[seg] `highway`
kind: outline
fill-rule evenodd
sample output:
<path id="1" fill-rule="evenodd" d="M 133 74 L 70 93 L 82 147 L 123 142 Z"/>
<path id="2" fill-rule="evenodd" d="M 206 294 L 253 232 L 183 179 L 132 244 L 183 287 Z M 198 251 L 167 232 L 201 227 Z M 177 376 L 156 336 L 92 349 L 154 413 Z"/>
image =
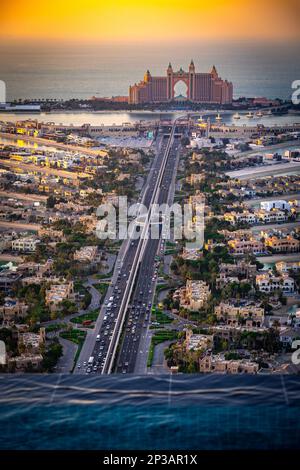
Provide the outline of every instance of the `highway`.
<path id="1" fill-rule="evenodd" d="M 146 366 L 148 352 L 144 345 L 147 344 L 148 327 L 151 321 L 151 310 L 158 274 L 158 268 L 159 264 L 158 257 L 163 254 L 164 248 L 164 241 L 156 239 L 149 239 L 146 244 L 143 257 L 141 261 L 135 287 L 126 317 L 126 327 L 123 333 L 123 338 L 115 370 L 119 373 L 135 373 L 137 360 L 142 355 L 142 361 Z M 176 163 L 178 150 L 180 139 L 174 137 L 170 150 L 157 199 L 159 205 L 170 202 L 169 197 L 170 190 L 172 186 L 174 174 L 176 173 Z"/>
<path id="2" fill-rule="evenodd" d="M 134 240 L 129 239 L 123 242 L 116 264 L 111 284 L 96 324 L 95 330 L 89 333 L 82 349 L 78 363 L 81 366 L 76 368 L 76 373 L 83 373 L 87 372 L 100 373 L 108 373 L 112 372 L 112 368 L 125 318 L 131 292 L 134 286 L 135 278 L 140 262 L 141 257 L 145 248 L 145 244 L 142 239 Z M 170 139 L 166 138 L 158 138 L 158 151 L 148 176 L 145 188 L 140 198 L 142 203 L 149 208 L 157 197 L 165 166 L 168 159 L 170 146 L 174 136 L 175 126 L 173 126 Z M 94 358 L 93 363 L 88 366 L 88 360 L 90 356 Z M 143 228 L 147 230 L 147 223 Z"/>

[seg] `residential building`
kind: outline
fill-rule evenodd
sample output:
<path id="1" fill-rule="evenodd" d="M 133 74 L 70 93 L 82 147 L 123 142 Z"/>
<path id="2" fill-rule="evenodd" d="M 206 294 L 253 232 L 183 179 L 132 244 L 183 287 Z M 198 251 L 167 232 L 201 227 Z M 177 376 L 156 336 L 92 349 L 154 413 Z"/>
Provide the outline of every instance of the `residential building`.
<path id="1" fill-rule="evenodd" d="M 19 321 L 19 320 L 23 320 L 26 316 L 29 308 L 26 303 L 14 298 L 8 297 L 4 299 L 4 304 L 0 306 L 0 319 L 4 325 L 11 325 Z"/>
<path id="2" fill-rule="evenodd" d="M 45 332 L 45 328 L 40 328 L 39 333 L 35 333 L 29 332 L 19 333 L 18 338 L 18 347 L 20 352 L 23 353 L 34 353 L 36 354 L 41 352 L 41 347 L 45 344 L 46 338 Z"/>
<path id="3" fill-rule="evenodd" d="M 209 287 L 205 282 L 200 280 L 198 281 L 186 280 L 186 286 L 181 288 L 174 292 L 174 298 L 178 298 L 180 303 L 180 307 L 190 310 L 194 311 L 203 308 L 206 304 L 211 295 Z"/>
<path id="4" fill-rule="evenodd" d="M 260 204 L 261 209 L 263 209 L 267 211 L 270 211 L 274 209 L 279 209 L 284 211 L 285 210 L 290 211 L 290 205 L 287 201 L 283 200 L 269 200 L 267 201 L 262 201 Z"/>
<path id="5" fill-rule="evenodd" d="M 195 350 L 193 351 L 202 350 L 206 350 L 213 347 L 213 335 L 198 334 L 194 334 L 190 329 L 186 330 L 186 347 L 187 351 L 188 351 Z"/>
<path id="6" fill-rule="evenodd" d="M 239 374 L 243 373 L 248 374 L 255 374 L 259 371 L 259 366 L 257 363 L 243 359 L 235 360 L 225 360 L 225 357 L 222 355 L 217 355 L 207 354 L 200 358 L 199 363 L 200 372 L 205 373 L 210 373 L 235 374 Z"/>
<path id="7" fill-rule="evenodd" d="M 228 241 L 228 245 L 231 252 L 235 255 L 245 255 L 249 253 L 255 254 L 255 255 L 264 253 L 265 249 L 264 250 L 264 245 L 261 241 L 257 240 L 253 237 L 248 240 L 233 239 Z"/>
<path id="8" fill-rule="evenodd" d="M 259 291 L 269 293 L 280 290 L 284 293 L 293 293 L 295 290 L 295 281 L 285 273 L 279 276 L 275 276 L 270 270 L 269 272 L 265 272 L 256 276 L 256 285 Z"/>
<path id="9" fill-rule="evenodd" d="M 86 247 L 82 247 L 74 253 L 74 260 L 91 263 L 97 261 L 98 257 L 98 247 L 96 246 L 84 246 Z"/>
<path id="10" fill-rule="evenodd" d="M 221 263 L 219 267 L 220 273 L 223 273 L 227 275 L 240 276 L 241 276 L 247 279 L 253 278 L 256 274 L 257 269 L 255 264 L 252 264 L 243 260 L 241 260 L 234 264 L 225 263 Z"/>
<path id="11" fill-rule="evenodd" d="M 264 308 L 256 305 L 251 304 L 245 305 L 236 305 L 229 303 L 223 302 L 216 306 L 214 312 L 217 318 L 217 320 L 233 326 L 243 323 L 250 327 L 262 327 L 264 320 Z"/>
<path id="12" fill-rule="evenodd" d="M 8 364 L 9 368 L 14 367 L 18 370 L 22 371 L 27 369 L 40 370 L 43 359 L 43 356 L 40 354 L 22 354 L 19 356 L 13 357 L 8 359 Z"/>
<path id="13" fill-rule="evenodd" d="M 287 273 L 290 271 L 299 271 L 300 269 L 300 261 L 280 261 L 276 263 L 275 264 L 276 270 L 280 273 Z"/>
<path id="14" fill-rule="evenodd" d="M 17 280 L 18 282 L 21 278 L 21 274 L 12 270 L 6 270 L 0 273 L 0 291 L 4 293 L 10 295 L 13 290 L 14 286 L 15 287 Z"/>
<path id="15" fill-rule="evenodd" d="M 243 224 L 248 224 L 252 225 L 256 223 L 257 219 L 256 215 L 248 210 L 244 210 L 241 212 L 232 211 L 230 212 L 226 212 L 223 217 L 224 217 L 224 220 L 230 222 L 231 225 L 240 224 L 245 223 Z"/>
<path id="16" fill-rule="evenodd" d="M 298 252 L 300 248 L 300 241 L 296 239 L 289 235 L 287 237 L 283 237 L 281 238 L 274 235 L 275 236 L 268 237 L 265 241 L 265 245 L 270 248 L 275 252 Z"/>
<path id="17" fill-rule="evenodd" d="M 205 178 L 205 174 L 203 173 L 199 173 L 195 174 L 191 174 L 187 179 L 188 181 L 191 185 L 195 185 L 202 182 Z"/>
<path id="18" fill-rule="evenodd" d="M 50 289 L 46 290 L 46 294 L 45 299 L 47 305 L 49 306 L 51 311 L 57 311 L 60 307 L 60 303 L 64 300 L 74 300 L 74 288 L 73 283 L 71 280 L 70 282 L 66 282 L 58 284 L 51 285 Z"/>
<path id="19" fill-rule="evenodd" d="M 264 224 L 273 223 L 282 223 L 288 220 L 288 216 L 286 212 L 282 210 L 278 209 L 274 208 L 276 209 L 272 209 L 269 211 L 264 209 L 260 209 L 256 211 L 255 212 L 257 223 L 266 223 Z"/>

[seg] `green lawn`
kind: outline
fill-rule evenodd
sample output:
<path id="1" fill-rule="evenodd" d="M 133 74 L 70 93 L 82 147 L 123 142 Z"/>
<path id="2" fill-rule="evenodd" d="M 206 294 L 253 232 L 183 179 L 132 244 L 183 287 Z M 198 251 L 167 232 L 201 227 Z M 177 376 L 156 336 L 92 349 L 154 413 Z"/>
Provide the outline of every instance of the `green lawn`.
<path id="1" fill-rule="evenodd" d="M 106 293 L 109 285 L 109 283 L 102 282 L 104 283 L 94 284 L 93 287 L 94 287 L 99 291 L 102 296 L 105 296 Z"/>
<path id="2" fill-rule="evenodd" d="M 86 332 L 81 330 L 75 329 L 71 329 L 73 330 L 61 332 L 60 335 L 63 338 L 71 341 L 78 345 L 83 343 L 85 339 L 86 335 Z"/>
<path id="3" fill-rule="evenodd" d="M 178 338 L 178 332 L 175 330 L 159 330 L 152 336 L 147 362 L 147 367 L 151 367 L 153 362 L 154 350 L 155 346 L 165 341 L 167 341 L 174 340 Z"/>
<path id="4" fill-rule="evenodd" d="M 113 270 L 112 270 L 106 274 L 97 274 L 94 276 L 92 276 L 96 279 L 100 279 L 99 280 L 103 279 L 107 279 L 111 278 L 112 274 L 113 274 Z"/>
<path id="5" fill-rule="evenodd" d="M 64 328 L 66 328 L 67 324 L 65 323 L 57 323 L 49 325 L 46 328 L 46 332 L 51 332 L 60 330 Z"/>
<path id="6" fill-rule="evenodd" d="M 74 360 L 73 366 L 71 371 L 72 373 L 75 367 L 81 350 L 86 336 L 86 332 L 76 329 L 72 329 L 72 330 L 59 333 L 61 334 L 59 335 L 63 338 L 71 341 L 78 345 L 78 347 L 75 355 Z"/>
<path id="7" fill-rule="evenodd" d="M 100 309 L 96 309 L 92 311 L 85 314 L 74 317 L 71 320 L 72 323 L 82 324 L 84 321 L 89 320 L 96 321 L 98 317 Z"/>
<path id="8" fill-rule="evenodd" d="M 151 320 L 154 322 L 157 322 L 161 324 L 168 324 L 173 322 L 173 319 L 168 315 L 162 311 L 157 309 L 156 310 L 155 312 L 152 312 L 152 316 Z"/>

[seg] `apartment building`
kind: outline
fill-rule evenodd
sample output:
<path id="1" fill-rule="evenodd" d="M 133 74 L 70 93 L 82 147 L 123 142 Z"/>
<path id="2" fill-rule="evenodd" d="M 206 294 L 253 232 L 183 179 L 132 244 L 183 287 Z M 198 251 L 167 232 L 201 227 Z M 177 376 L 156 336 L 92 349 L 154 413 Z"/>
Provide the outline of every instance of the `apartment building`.
<path id="1" fill-rule="evenodd" d="M 267 201 L 262 201 L 260 204 L 261 209 L 263 209 L 266 211 L 270 211 L 274 209 L 279 209 L 283 211 L 290 211 L 290 203 L 284 200 L 269 200 Z"/>
<path id="2" fill-rule="evenodd" d="M 203 281 L 197 281 L 187 280 L 186 286 L 179 289 L 173 293 L 174 298 L 178 298 L 180 303 L 180 307 L 193 311 L 198 310 L 205 306 L 211 294 L 209 286 Z"/>
<path id="3" fill-rule="evenodd" d="M 190 329 L 186 330 L 186 350 L 189 351 L 205 350 L 213 347 L 213 335 L 195 334 Z"/>
<path id="4" fill-rule="evenodd" d="M 256 285 L 259 291 L 269 293 L 280 290 L 284 293 L 293 293 L 295 290 L 295 280 L 290 277 L 286 274 L 283 274 L 279 276 L 275 276 L 271 271 L 256 275 Z"/>
<path id="5" fill-rule="evenodd" d="M 285 211 L 278 209 L 273 209 L 270 211 L 264 209 L 260 209 L 254 212 L 256 217 L 257 223 L 262 223 L 266 224 L 271 223 L 282 223 L 288 220 L 288 216 Z"/>
<path id="6" fill-rule="evenodd" d="M 19 333 L 18 338 L 18 347 L 20 352 L 25 353 L 33 353 L 37 354 L 41 352 L 41 347 L 45 344 L 46 338 L 45 328 L 40 328 L 39 333 L 35 333 L 29 332 Z"/>
<path id="7" fill-rule="evenodd" d="M 234 374 L 256 374 L 259 369 L 259 365 L 254 362 L 242 359 L 238 360 L 225 360 L 225 357 L 222 355 L 216 355 L 208 354 L 199 359 L 199 364 L 200 372 L 205 373 L 211 373 Z"/>
<path id="8" fill-rule="evenodd" d="M 240 224 L 238 223 L 242 224 L 243 223 L 252 225 L 256 223 L 257 222 L 257 218 L 255 214 L 247 210 L 242 211 L 244 212 L 235 212 L 237 211 L 226 212 L 224 215 L 224 220 L 230 222 L 231 225 Z"/>
<path id="9" fill-rule="evenodd" d="M 265 243 L 266 246 L 272 249 L 272 251 L 277 252 L 298 252 L 300 248 L 300 241 L 296 239 L 289 235 L 281 238 L 274 235 L 270 237 L 266 238 Z"/>
<path id="10" fill-rule="evenodd" d="M 192 184 L 190 185 L 195 185 L 202 182 L 205 178 L 205 174 L 203 173 L 192 173 L 187 179 L 188 183 Z"/>
<path id="11" fill-rule="evenodd" d="M 296 271 L 300 270 L 300 261 L 291 261 L 287 262 L 283 261 L 278 261 L 280 262 L 275 263 L 276 269 L 279 273 L 287 273 L 290 271 Z"/>
<path id="12" fill-rule="evenodd" d="M 82 262 L 87 262 L 89 263 L 96 262 L 98 258 L 98 247 L 96 246 L 84 246 L 86 247 L 82 247 L 74 253 L 74 260 L 76 260 Z"/>
<path id="13" fill-rule="evenodd" d="M 251 253 L 255 255 L 264 253 L 265 249 L 264 248 L 264 244 L 260 241 L 252 237 L 248 240 L 233 239 L 228 241 L 228 246 L 230 251 L 235 255 L 245 255 L 249 253 Z"/>
<path id="14" fill-rule="evenodd" d="M 51 311 L 55 311 L 58 310 L 62 301 L 67 299 L 72 301 L 74 298 L 74 286 L 72 281 L 63 283 L 51 285 L 50 289 L 46 290 L 45 300 Z"/>
<path id="15" fill-rule="evenodd" d="M 214 312 L 216 316 L 218 321 L 234 326 L 240 323 L 245 322 L 246 326 L 253 327 L 262 327 L 264 320 L 264 308 L 256 305 L 236 305 L 229 303 L 223 302 L 216 306 Z"/>
<path id="16" fill-rule="evenodd" d="M 4 304 L 0 306 L 0 320 L 2 320 L 3 325 L 11 325 L 15 323 L 20 320 L 23 320 L 26 316 L 29 308 L 26 303 L 12 298 L 8 297 L 4 299 Z"/>
<path id="17" fill-rule="evenodd" d="M 221 263 L 219 267 L 220 273 L 225 273 L 223 274 L 237 276 L 239 275 L 244 277 L 248 279 L 252 278 L 256 275 L 256 271 L 257 269 L 255 264 L 252 264 L 243 260 L 241 260 L 234 264 L 226 263 Z"/>

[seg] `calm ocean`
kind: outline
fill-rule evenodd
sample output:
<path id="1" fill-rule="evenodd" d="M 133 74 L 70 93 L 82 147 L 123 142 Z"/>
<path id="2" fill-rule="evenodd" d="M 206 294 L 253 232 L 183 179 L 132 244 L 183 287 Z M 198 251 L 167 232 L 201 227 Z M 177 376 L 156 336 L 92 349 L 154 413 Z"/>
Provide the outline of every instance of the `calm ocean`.
<path id="1" fill-rule="evenodd" d="M 33 46 L 0 44 L 0 80 L 5 80 L 7 87 L 7 100 L 22 98 L 88 98 L 94 95 L 109 96 L 127 94 L 129 85 L 142 79 L 147 67 L 152 74 L 163 75 L 170 60 L 176 70 L 181 66 L 186 70 L 192 57 L 196 66 L 196 71 L 209 71 L 214 63 L 222 78 L 226 78 L 234 82 L 234 96 L 259 96 L 290 98 L 292 81 L 300 78 L 299 44 L 251 44 L 247 43 L 223 44 L 204 43 L 161 45 L 75 45 Z"/>

